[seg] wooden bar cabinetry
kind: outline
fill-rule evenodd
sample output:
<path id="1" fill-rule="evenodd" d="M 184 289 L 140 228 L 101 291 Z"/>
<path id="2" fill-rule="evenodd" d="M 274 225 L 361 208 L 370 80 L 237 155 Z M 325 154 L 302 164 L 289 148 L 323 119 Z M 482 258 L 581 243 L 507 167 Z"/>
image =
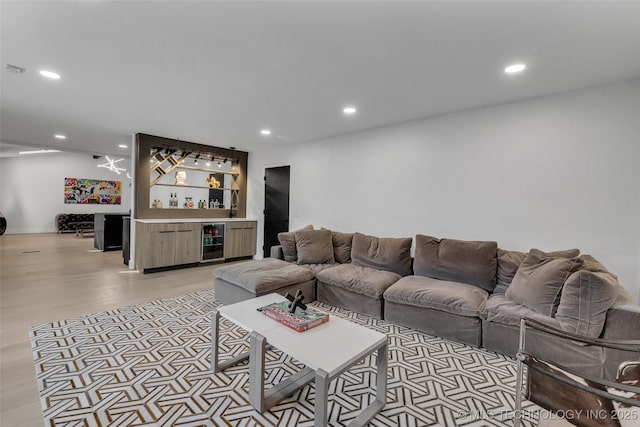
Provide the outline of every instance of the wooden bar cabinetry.
<path id="1" fill-rule="evenodd" d="M 200 259 L 200 246 L 201 224 L 194 222 L 185 222 L 183 223 L 138 223 L 136 227 L 136 268 L 141 271 L 156 268 L 199 263 Z"/>
<path id="2" fill-rule="evenodd" d="M 136 225 L 136 245 L 135 262 L 137 271 L 148 272 L 154 269 L 178 266 L 192 266 L 197 265 L 204 261 L 202 251 L 204 242 L 202 230 L 203 224 L 212 224 L 198 221 L 170 222 L 137 220 Z M 224 257 L 220 260 L 247 257 L 252 257 L 256 254 L 257 234 L 257 222 L 249 220 L 245 221 L 231 220 L 233 221 L 216 220 L 215 223 L 224 223 L 226 231 L 224 237 Z"/>
<path id="3" fill-rule="evenodd" d="M 235 221 L 227 223 L 227 231 L 225 243 L 225 259 L 245 257 L 251 257 L 256 254 L 257 234 L 257 221 Z"/>

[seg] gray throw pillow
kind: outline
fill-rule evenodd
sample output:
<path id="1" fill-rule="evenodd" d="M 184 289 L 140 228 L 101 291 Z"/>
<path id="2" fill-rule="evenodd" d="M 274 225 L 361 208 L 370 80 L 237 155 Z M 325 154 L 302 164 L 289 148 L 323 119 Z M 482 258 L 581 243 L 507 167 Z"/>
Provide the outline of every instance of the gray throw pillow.
<path id="1" fill-rule="evenodd" d="M 416 235 L 416 251 L 414 263 L 415 274 L 442 280 L 452 281 L 476 286 L 491 292 L 495 286 L 496 282 L 497 254 L 497 243 L 489 241 L 467 241 L 451 239 L 440 239 L 430 236 Z"/>
<path id="2" fill-rule="evenodd" d="M 351 256 L 352 263 L 356 265 L 392 272 L 405 276 L 411 274 L 411 252 L 412 238 L 380 238 L 359 233 L 355 233 L 353 238 Z"/>
<path id="3" fill-rule="evenodd" d="M 498 256 L 497 263 L 497 281 L 496 286 L 493 291 L 494 294 L 504 294 L 512 281 L 517 271 L 527 254 L 523 252 L 506 250 L 498 248 L 497 252 Z"/>
<path id="4" fill-rule="evenodd" d="M 290 232 L 282 232 L 277 235 L 278 239 L 282 248 L 283 253 L 285 261 L 292 262 L 297 261 L 297 253 L 295 235 L 295 230 Z M 309 225 L 299 230 L 313 230 L 313 225 Z"/>
<path id="5" fill-rule="evenodd" d="M 536 249 L 531 249 L 518 269 L 506 293 L 506 297 L 539 313 L 549 317 L 554 317 L 559 303 L 562 287 L 569 276 L 580 268 L 583 262 L 580 258 L 553 257 L 546 253 Z"/>
<path id="6" fill-rule="evenodd" d="M 334 263 L 334 256 L 332 238 L 332 234 L 330 230 L 301 230 L 294 232 L 297 252 L 297 264 L 319 264 Z"/>
<path id="7" fill-rule="evenodd" d="M 494 294 L 505 294 L 519 267 L 525 258 L 527 253 L 517 251 L 505 250 L 498 248 L 497 277 L 497 284 L 493 291 Z M 578 256 L 581 252 L 577 249 L 570 249 L 568 250 L 564 250 L 549 252 L 543 252 L 547 255 L 553 257 L 557 257 L 572 258 Z"/>
<path id="8" fill-rule="evenodd" d="M 596 338 L 600 336 L 606 319 L 606 314 L 616 301 L 619 285 L 616 277 L 608 272 L 591 272 L 584 268 L 571 274 L 563 286 L 556 317 L 562 329 L 575 334 Z"/>

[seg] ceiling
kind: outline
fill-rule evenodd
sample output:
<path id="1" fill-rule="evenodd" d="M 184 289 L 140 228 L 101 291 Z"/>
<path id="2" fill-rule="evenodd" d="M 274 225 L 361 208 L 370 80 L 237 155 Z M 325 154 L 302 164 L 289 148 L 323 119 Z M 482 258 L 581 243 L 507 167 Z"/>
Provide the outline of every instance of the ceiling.
<path id="1" fill-rule="evenodd" d="M 546 2 L 538 1 L 271 1 L 4 1 L 0 2 L 1 28 L 1 74 L 0 149 L 5 157 L 24 147 L 58 149 L 96 154 L 130 154 L 129 149 L 118 148 L 118 144 L 129 144 L 132 134 L 140 132 L 248 151 L 278 143 L 297 143 L 482 106 L 493 105 L 640 77 L 640 2 L 599 1 Z M 513 62 L 526 62 L 528 69 L 517 75 L 506 75 L 502 69 Z M 41 69 L 53 70 L 63 76 L 57 81 L 39 76 Z M 342 108 L 349 104 L 359 108 L 354 116 L 342 115 Z M 22 75 L 7 71 L 6 63 L 26 68 Z M 57 132 L 68 136 L 63 142 L 52 137 Z M 262 128 L 272 129 L 272 136 L 259 135 Z"/>

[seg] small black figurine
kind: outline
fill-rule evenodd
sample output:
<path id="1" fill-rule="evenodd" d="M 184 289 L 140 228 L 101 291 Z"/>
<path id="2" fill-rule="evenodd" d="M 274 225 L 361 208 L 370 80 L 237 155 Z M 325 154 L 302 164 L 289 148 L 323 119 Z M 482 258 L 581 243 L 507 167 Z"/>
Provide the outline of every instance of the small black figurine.
<path id="1" fill-rule="evenodd" d="M 295 296 L 296 297 L 291 296 L 288 292 L 285 296 L 290 302 L 288 306 L 289 310 L 291 314 L 295 313 L 297 307 L 299 307 L 304 311 L 306 311 L 307 307 L 303 302 L 304 298 L 304 296 L 301 290 L 298 290 Z"/>

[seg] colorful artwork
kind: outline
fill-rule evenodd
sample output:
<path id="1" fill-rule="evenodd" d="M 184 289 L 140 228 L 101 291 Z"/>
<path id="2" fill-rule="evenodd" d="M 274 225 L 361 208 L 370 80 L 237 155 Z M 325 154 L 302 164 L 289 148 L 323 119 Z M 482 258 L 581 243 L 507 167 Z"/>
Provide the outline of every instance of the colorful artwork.
<path id="1" fill-rule="evenodd" d="M 114 181 L 72 178 L 65 178 L 64 190 L 65 204 L 121 204 L 121 181 Z"/>

